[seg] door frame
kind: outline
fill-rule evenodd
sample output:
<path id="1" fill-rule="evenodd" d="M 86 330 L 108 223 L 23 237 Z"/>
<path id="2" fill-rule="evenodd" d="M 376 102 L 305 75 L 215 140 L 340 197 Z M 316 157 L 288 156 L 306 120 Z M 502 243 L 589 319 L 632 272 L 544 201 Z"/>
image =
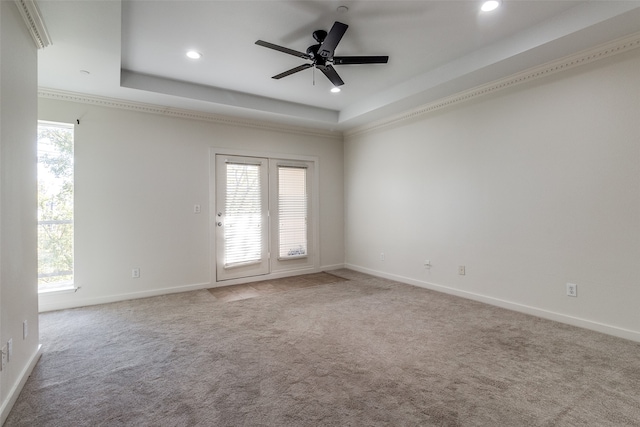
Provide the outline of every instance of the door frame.
<path id="1" fill-rule="evenodd" d="M 216 280 L 225 281 L 237 278 L 253 277 L 268 274 L 270 270 L 270 240 L 269 196 L 269 160 L 265 158 L 250 157 L 242 156 L 216 155 L 216 162 L 217 173 L 216 178 L 216 211 L 212 212 L 216 221 L 214 232 L 216 236 Z M 259 190 L 261 202 L 260 223 L 261 244 L 259 260 L 255 260 L 247 263 L 241 263 L 231 266 L 223 265 L 226 257 L 224 236 L 233 226 L 233 221 L 228 217 L 227 192 L 228 166 L 235 165 L 258 166 L 260 186 Z"/>
<path id="2" fill-rule="evenodd" d="M 211 147 L 209 159 L 209 210 L 210 262 L 211 286 L 224 286 L 260 280 L 272 279 L 320 271 L 320 254 L 319 199 L 319 160 L 317 156 L 291 155 L 271 152 Z M 293 263 L 290 269 L 280 267 L 275 269 L 270 266 L 269 273 L 260 276 L 236 278 L 225 280 L 218 280 L 217 270 L 216 193 L 216 155 L 267 158 L 270 164 L 275 160 L 279 161 L 306 162 L 312 165 L 309 172 L 310 185 L 309 212 L 311 219 L 309 226 L 309 262 L 304 265 Z M 272 248 L 275 240 L 274 233 L 270 233 L 269 248 Z M 269 184 L 270 190 L 273 185 Z M 269 205 L 273 205 L 270 200 Z"/>

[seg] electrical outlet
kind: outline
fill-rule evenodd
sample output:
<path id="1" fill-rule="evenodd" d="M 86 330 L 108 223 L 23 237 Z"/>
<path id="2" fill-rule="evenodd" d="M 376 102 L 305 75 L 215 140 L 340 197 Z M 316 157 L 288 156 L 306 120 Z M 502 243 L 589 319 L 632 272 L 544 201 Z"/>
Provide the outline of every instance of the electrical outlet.
<path id="1" fill-rule="evenodd" d="M 27 338 L 28 334 L 28 322 L 29 321 L 25 320 L 23 322 L 23 340 L 25 340 Z"/>
<path id="2" fill-rule="evenodd" d="M 12 358 L 13 352 L 13 350 L 12 339 L 9 339 L 7 343 L 7 362 L 10 362 Z"/>
<path id="3" fill-rule="evenodd" d="M 458 269 L 458 274 L 460 275 L 464 275 L 466 274 L 465 267 L 466 266 L 459 266 Z"/>
<path id="4" fill-rule="evenodd" d="M 133 268 L 132 271 L 132 278 L 140 278 L 140 268 Z"/>
<path id="5" fill-rule="evenodd" d="M 573 297 L 577 297 L 577 284 L 569 283 L 567 283 L 566 286 L 566 290 L 567 296 Z"/>
<path id="6" fill-rule="evenodd" d="M 7 361 L 7 345 L 3 346 L 1 350 L 2 356 L 1 364 L 1 368 L 0 370 L 5 370 L 6 365 Z"/>
<path id="7" fill-rule="evenodd" d="M 380 260 L 383 261 L 385 260 L 385 255 L 383 251 L 380 255 Z"/>
<path id="8" fill-rule="evenodd" d="M 424 263 L 424 267 L 427 269 L 429 269 L 431 266 L 430 260 L 425 260 Z"/>
<path id="9" fill-rule="evenodd" d="M 194 214 L 200 214 L 201 212 L 201 206 L 199 204 L 195 204 L 193 210 Z"/>

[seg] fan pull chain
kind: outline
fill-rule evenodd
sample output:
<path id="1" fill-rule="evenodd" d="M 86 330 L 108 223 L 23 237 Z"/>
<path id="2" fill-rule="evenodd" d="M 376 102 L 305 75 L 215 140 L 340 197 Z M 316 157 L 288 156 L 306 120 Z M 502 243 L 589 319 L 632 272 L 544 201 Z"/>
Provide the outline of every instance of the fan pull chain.
<path id="1" fill-rule="evenodd" d="M 316 67 L 314 66 L 313 65 L 312 74 L 312 83 L 314 87 L 315 85 L 315 71 Z"/>

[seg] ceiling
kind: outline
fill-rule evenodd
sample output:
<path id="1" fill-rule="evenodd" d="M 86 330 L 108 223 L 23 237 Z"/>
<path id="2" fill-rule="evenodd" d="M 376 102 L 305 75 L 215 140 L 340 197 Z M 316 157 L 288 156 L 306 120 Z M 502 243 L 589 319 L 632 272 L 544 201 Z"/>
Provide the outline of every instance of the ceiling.
<path id="1" fill-rule="evenodd" d="M 446 1 L 394 1 L 351 0 L 295 1 L 261 0 L 257 1 L 85 0 L 75 1 L 41 0 L 37 1 L 53 44 L 39 51 L 39 87 L 228 116 L 328 130 L 342 131 L 410 109 L 564 56 L 640 31 L 640 1 L 577 1 L 505 0 L 495 12 L 480 12 L 481 1 L 450 0 Z M 276 81 L 270 77 L 308 61 L 254 44 L 259 39 L 303 52 L 314 43 L 312 32 L 320 28 L 328 31 L 336 20 L 350 26 L 335 51 L 336 55 L 390 55 L 388 64 L 334 66 L 345 82 L 340 93 L 330 93 L 331 84 L 322 73 L 309 69 Z M 187 58 L 184 53 L 193 48 L 204 55 L 198 61 Z"/>

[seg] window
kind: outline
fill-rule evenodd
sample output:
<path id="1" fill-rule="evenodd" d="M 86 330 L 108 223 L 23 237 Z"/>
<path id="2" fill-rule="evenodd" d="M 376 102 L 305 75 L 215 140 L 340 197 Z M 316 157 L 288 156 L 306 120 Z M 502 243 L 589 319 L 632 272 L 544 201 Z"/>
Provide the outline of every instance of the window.
<path id="1" fill-rule="evenodd" d="M 279 259 L 287 259 L 307 256 L 307 205 L 307 169 L 302 167 L 278 166 L 278 187 Z"/>
<path id="2" fill-rule="evenodd" d="M 261 251 L 263 246 L 262 237 L 262 199 L 260 165 L 244 164 L 235 164 L 227 163 L 226 220 L 224 231 L 225 253 L 225 268 L 261 262 Z"/>
<path id="3" fill-rule="evenodd" d="M 38 224 L 38 283 L 39 293 L 73 288 L 74 278 L 74 255 L 73 251 L 74 233 L 74 130 L 73 125 L 49 122 L 39 122 L 37 146 L 37 181 L 38 189 L 37 200 L 38 210 L 37 214 Z"/>

